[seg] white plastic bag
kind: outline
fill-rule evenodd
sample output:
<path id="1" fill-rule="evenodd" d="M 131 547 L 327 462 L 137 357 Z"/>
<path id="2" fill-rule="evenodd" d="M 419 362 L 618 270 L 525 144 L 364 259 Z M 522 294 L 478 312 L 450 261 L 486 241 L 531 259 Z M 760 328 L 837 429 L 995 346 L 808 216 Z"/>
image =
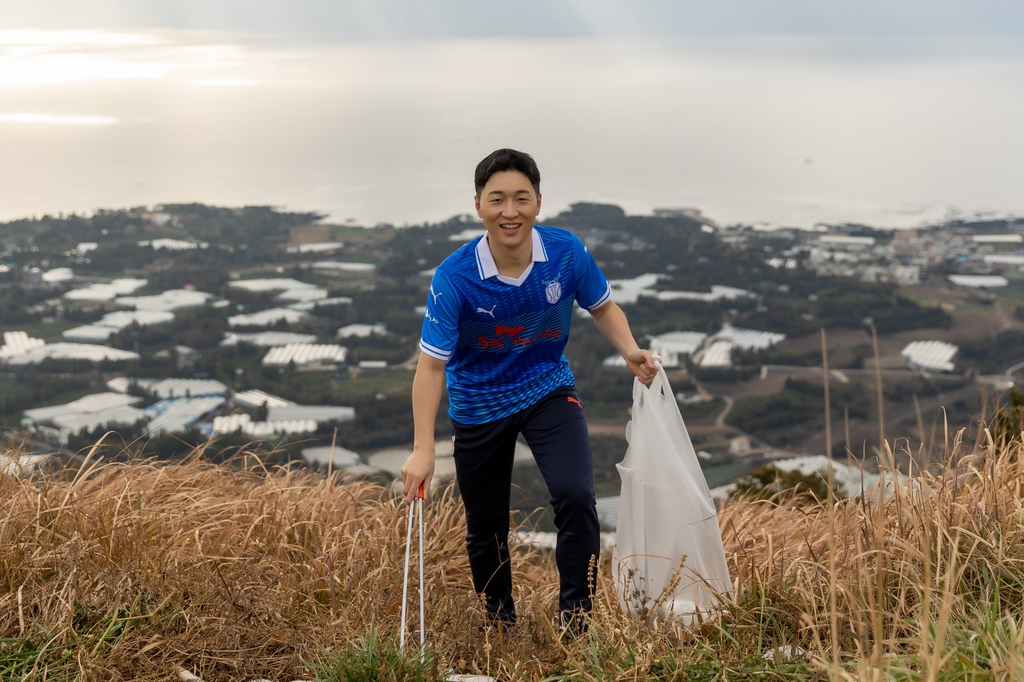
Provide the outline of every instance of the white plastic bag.
<path id="1" fill-rule="evenodd" d="M 731 592 L 731 583 L 718 522 L 717 512 L 664 370 L 660 368 L 649 387 L 634 380 L 632 416 L 626 431 L 628 446 L 624 459 L 617 466 L 622 483 L 615 547 L 612 566 L 621 606 L 632 617 L 661 618 L 678 617 L 688 624 L 700 613 L 707 615 L 721 604 L 719 596 Z"/>

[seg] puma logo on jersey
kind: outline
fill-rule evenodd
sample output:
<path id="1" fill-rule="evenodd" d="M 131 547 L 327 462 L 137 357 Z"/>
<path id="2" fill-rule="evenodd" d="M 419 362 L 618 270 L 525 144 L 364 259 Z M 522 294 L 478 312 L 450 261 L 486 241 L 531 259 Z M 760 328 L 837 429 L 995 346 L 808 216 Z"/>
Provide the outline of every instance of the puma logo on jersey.
<path id="1" fill-rule="evenodd" d="M 496 304 L 489 310 L 485 309 L 481 307 L 477 307 L 476 312 L 485 314 L 490 315 L 494 319 L 494 309 L 496 308 Z"/>
<path id="2" fill-rule="evenodd" d="M 567 396 L 567 402 L 576 404 L 581 410 L 583 410 L 583 406 L 579 400 L 571 396 Z"/>
<path id="3" fill-rule="evenodd" d="M 432 285 L 430 285 L 429 290 L 433 298 L 433 301 L 436 305 L 437 299 L 439 296 L 443 295 L 443 292 L 436 292 L 436 294 Z"/>

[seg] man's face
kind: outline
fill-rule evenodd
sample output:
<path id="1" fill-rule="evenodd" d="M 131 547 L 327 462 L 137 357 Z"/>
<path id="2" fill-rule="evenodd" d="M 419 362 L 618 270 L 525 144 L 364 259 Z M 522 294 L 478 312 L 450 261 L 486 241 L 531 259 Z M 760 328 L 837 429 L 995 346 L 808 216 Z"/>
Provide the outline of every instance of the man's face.
<path id="1" fill-rule="evenodd" d="M 494 173 L 475 199 L 477 213 L 484 223 L 488 234 L 489 243 L 511 249 L 515 249 L 531 243 L 533 226 L 541 206 L 541 196 L 535 190 L 528 178 L 520 172 L 511 170 Z"/>

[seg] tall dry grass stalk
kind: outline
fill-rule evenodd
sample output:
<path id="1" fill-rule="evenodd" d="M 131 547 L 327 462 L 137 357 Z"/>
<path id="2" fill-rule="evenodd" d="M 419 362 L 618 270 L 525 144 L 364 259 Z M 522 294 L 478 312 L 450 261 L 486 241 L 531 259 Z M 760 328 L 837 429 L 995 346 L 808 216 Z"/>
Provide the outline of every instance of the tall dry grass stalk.
<path id="1" fill-rule="evenodd" d="M 588 636 L 560 641 L 552 625 L 558 582 L 551 555 L 520 547 L 514 555 L 521 626 L 509 634 L 482 630 L 463 547 L 464 521 L 459 502 L 449 493 L 427 501 L 427 632 L 433 672 L 482 672 L 504 679 L 809 679 L 961 679 L 974 673 L 991 680 L 1024 676 L 1024 459 L 1020 439 L 975 448 L 960 435 L 948 468 L 894 487 L 891 472 L 882 471 L 889 493 L 802 507 L 749 500 L 727 504 L 719 515 L 736 594 L 720 617 L 688 630 L 673 623 L 638 624 L 621 615 L 605 559 L 595 583 L 598 604 Z M 366 483 L 331 481 L 297 470 L 264 470 L 251 455 L 248 467 L 210 465 L 195 459 L 178 464 L 85 462 L 78 470 L 0 479 L 0 678 L 127 680 L 168 679 L 177 665 L 211 681 L 309 678 L 305 663 L 326 662 L 373 633 L 393 643 L 398 629 L 406 508 L 382 488 Z"/>

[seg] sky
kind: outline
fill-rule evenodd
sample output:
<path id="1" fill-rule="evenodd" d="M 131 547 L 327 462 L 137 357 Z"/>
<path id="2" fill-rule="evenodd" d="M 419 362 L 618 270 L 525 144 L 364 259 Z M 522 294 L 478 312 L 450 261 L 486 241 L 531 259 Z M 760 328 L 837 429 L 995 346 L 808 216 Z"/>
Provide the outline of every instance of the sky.
<path id="1" fill-rule="evenodd" d="M 325 40 L 364 40 L 483 38 L 642 38 L 661 39 L 793 35 L 839 37 L 876 37 L 900 40 L 918 38 L 1019 37 L 1024 29 L 1024 4 L 1011 0 L 860 0 L 856 2 L 833 3 L 810 0 L 718 0 L 519 0 L 512 2 L 497 0 L 87 0 L 6 0 L 0 8 L 0 25 L 10 28 L 189 29 L 242 32 Z"/>
<path id="2" fill-rule="evenodd" d="M 762 1 L 460 0 L 235 0 L 1 0 L 0 16 L 0 219 L 191 200 L 230 205 L 261 204 L 322 212 L 341 222 L 410 224 L 442 219 L 471 210 L 471 174 L 476 161 L 497 146 L 531 150 L 542 167 L 546 214 L 578 201 L 605 201 L 641 214 L 657 207 L 697 207 L 717 221 L 777 227 L 862 222 L 884 227 L 923 224 L 956 215 L 1024 215 L 1024 125 L 1024 2 L 899 0 L 832 3 L 791 0 Z"/>

